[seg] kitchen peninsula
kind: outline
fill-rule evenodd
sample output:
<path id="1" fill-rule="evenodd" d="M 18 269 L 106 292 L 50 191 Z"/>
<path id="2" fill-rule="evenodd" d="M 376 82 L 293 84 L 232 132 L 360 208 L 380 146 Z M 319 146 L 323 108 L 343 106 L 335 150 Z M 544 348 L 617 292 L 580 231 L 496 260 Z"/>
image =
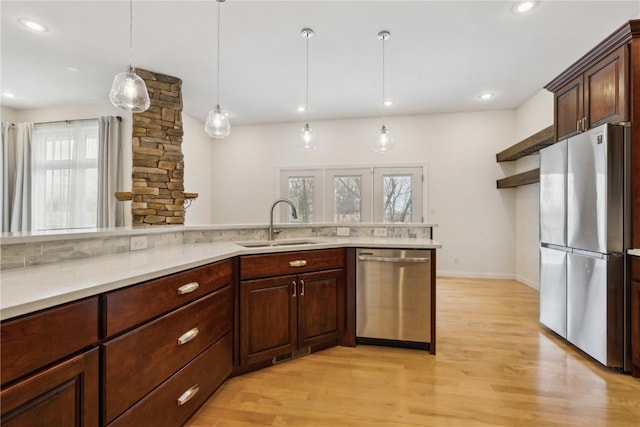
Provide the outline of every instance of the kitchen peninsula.
<path id="1" fill-rule="evenodd" d="M 431 287 L 435 288 L 435 250 L 442 246 L 428 237 L 432 233 L 399 237 L 301 237 L 279 239 L 276 246 L 267 241 L 202 241 L 211 230 L 184 229 L 182 241 L 174 237 L 175 243 L 148 249 L 25 268 L 14 268 L 2 271 L 2 382 L 3 421 L 15 417 L 44 417 L 66 425 L 136 425 L 141 420 L 155 419 L 154 425 L 178 425 L 186 421 L 227 377 L 258 369 L 286 359 L 336 345 L 355 346 L 355 248 L 425 249 L 431 251 Z M 262 299 L 268 292 L 260 292 L 256 298 L 245 299 L 242 286 L 279 280 L 268 295 L 277 299 Z M 262 326 L 271 333 L 255 333 L 244 320 L 251 310 L 259 310 Z M 262 277 L 241 284 L 242 271 L 259 266 L 254 260 L 264 262 L 268 271 L 246 273 L 246 277 Z M 289 317 L 270 302 L 284 301 L 283 305 L 294 304 Z M 435 312 L 435 298 L 431 299 L 431 307 L 425 310 L 425 317 Z M 43 399 L 46 415 L 35 411 Z M 49 236 L 42 244 L 62 244 Z M 198 233 L 198 238 L 183 239 L 190 232 Z M 431 335 L 432 353 L 435 349 L 435 335 Z M 130 239 L 126 232 L 116 238 Z"/>

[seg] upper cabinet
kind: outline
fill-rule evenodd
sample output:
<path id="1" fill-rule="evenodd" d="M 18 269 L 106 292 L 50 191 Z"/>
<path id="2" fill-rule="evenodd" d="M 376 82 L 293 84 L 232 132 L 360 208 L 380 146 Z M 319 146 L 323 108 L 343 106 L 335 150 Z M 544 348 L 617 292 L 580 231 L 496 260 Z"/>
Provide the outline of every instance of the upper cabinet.
<path id="1" fill-rule="evenodd" d="M 556 140 L 560 140 L 609 122 L 621 122 L 630 120 L 629 55 L 629 44 L 635 33 L 640 30 L 639 21 L 630 21 L 580 59 L 545 87 L 554 93 L 555 125 Z"/>

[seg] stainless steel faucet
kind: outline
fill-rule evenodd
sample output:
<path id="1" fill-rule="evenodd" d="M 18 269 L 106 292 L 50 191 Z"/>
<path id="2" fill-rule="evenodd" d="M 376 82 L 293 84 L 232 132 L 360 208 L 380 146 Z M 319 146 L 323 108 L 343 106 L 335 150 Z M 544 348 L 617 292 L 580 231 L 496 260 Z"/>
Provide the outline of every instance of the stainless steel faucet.
<path id="1" fill-rule="evenodd" d="M 291 215 L 294 219 L 298 219 L 297 211 L 295 206 L 291 200 L 284 198 L 282 198 L 277 200 L 272 204 L 270 212 L 270 220 L 268 234 L 268 241 L 274 240 L 273 220 L 274 214 L 274 210 L 277 204 L 282 202 L 286 203 L 291 207 L 292 211 Z"/>

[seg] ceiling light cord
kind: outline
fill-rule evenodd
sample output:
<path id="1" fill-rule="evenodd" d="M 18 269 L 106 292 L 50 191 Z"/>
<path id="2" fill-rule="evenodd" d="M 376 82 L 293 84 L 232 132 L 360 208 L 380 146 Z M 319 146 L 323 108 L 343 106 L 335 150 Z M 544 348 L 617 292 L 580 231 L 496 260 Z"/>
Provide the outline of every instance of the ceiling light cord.
<path id="1" fill-rule="evenodd" d="M 130 35 L 129 42 L 129 65 L 132 66 L 132 53 L 133 47 L 132 49 L 133 43 L 133 0 L 130 0 L 130 20 L 129 31 Z"/>
<path id="2" fill-rule="evenodd" d="M 383 35 L 382 40 L 382 122 L 383 128 L 385 125 L 385 41 L 386 39 Z"/>
<path id="3" fill-rule="evenodd" d="M 306 37 L 306 91 L 305 114 L 306 122 L 308 125 L 309 109 L 309 38 L 311 37 Z"/>
<path id="4" fill-rule="evenodd" d="M 217 76 L 216 99 L 216 103 L 218 109 L 220 104 L 219 102 L 220 92 L 220 15 L 221 11 L 220 6 L 220 2 L 217 2 L 218 13 L 217 14 Z"/>

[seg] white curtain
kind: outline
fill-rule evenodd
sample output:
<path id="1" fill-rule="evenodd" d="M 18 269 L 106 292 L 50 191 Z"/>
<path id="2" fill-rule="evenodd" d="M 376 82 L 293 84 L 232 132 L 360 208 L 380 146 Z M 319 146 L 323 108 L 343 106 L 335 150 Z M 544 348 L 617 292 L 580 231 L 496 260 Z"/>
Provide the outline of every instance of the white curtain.
<path id="1" fill-rule="evenodd" d="M 14 232 L 29 231 L 31 227 L 31 150 L 33 125 L 29 123 L 23 123 L 15 124 L 2 122 L 2 135 L 0 155 L 0 163 L 2 167 L 1 181 L 2 197 L 0 203 L 2 207 L 2 232 Z"/>
<path id="2" fill-rule="evenodd" d="M 114 195 L 115 191 L 122 191 L 123 181 L 122 171 L 123 169 L 123 153 L 120 118 L 112 116 L 99 118 L 99 145 L 98 168 L 98 206 L 97 227 L 111 227 L 124 225 L 124 203 L 117 201 Z"/>

